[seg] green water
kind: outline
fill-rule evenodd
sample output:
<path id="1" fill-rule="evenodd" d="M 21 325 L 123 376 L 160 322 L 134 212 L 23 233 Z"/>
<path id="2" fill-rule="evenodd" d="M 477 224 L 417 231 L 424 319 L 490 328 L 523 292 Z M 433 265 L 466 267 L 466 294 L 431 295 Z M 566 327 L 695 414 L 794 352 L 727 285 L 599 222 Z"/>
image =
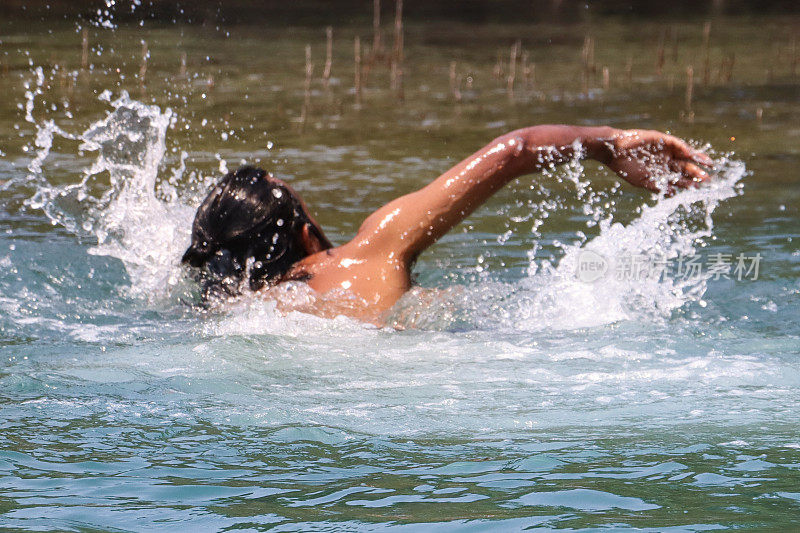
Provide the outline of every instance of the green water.
<path id="1" fill-rule="evenodd" d="M 125 24 L 113 30 L 89 25 L 87 66 L 82 67 L 82 35 L 74 20 L 39 23 L 6 19 L 0 27 L 0 253 L 0 529 L 17 530 L 421 530 L 626 529 L 688 531 L 719 529 L 790 530 L 800 515 L 800 326 L 800 200 L 800 94 L 790 17 L 712 19 L 706 53 L 702 20 L 670 21 L 586 18 L 572 25 L 407 24 L 401 96 L 391 89 L 388 59 L 369 60 L 370 28 L 335 25 L 330 82 L 324 81 L 325 27 Z M 220 171 L 246 161 L 267 167 L 299 190 L 333 241 L 343 243 L 374 208 L 425 183 L 499 134 L 539 122 L 655 128 L 710 146 L 722 169 L 718 188 L 664 200 L 630 188 L 593 164 L 515 182 L 422 257 L 416 268 L 419 284 L 445 290 L 433 306 L 409 297 L 397 309 L 397 317 L 417 316 L 418 330 L 377 330 L 346 321 L 279 314 L 253 297 L 206 314 L 185 305 L 194 290 L 178 266 L 195 206 Z M 764 256 L 758 280 L 704 279 L 686 288 L 667 281 L 587 285 L 575 280 L 567 260 L 585 245 L 610 257 L 644 251 L 664 234 L 668 250 Z M 358 34 L 364 47 L 361 105 L 354 94 L 353 39 Z M 513 97 L 508 91 L 510 47 L 521 39 Z M 115 150 L 91 145 L 108 132 L 123 134 Z M 588 35 L 595 53 L 586 72 L 580 59 Z M 314 65 L 307 96 L 305 89 L 305 45 Z M 691 107 L 686 102 L 686 68 L 695 71 Z M 452 61 L 458 94 L 450 90 Z M 142 68 L 143 40 L 150 55 Z M 591 191 L 580 196 L 574 180 Z"/>

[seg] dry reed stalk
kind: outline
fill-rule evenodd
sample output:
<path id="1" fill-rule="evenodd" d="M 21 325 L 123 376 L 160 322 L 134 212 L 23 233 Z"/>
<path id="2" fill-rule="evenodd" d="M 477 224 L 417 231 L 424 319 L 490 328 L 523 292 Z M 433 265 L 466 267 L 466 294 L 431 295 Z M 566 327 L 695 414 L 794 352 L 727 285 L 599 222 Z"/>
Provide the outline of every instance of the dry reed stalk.
<path id="1" fill-rule="evenodd" d="M 605 65 L 602 70 L 603 85 L 603 89 L 604 91 L 608 91 L 610 87 L 610 75 L 609 68 Z"/>
<path id="2" fill-rule="evenodd" d="M 632 72 L 633 60 L 631 55 L 629 55 L 626 62 L 625 73 L 626 83 L 629 88 L 632 84 Z"/>
<path id="3" fill-rule="evenodd" d="M 455 99 L 456 83 L 456 62 L 451 60 L 449 67 L 449 79 L 450 93 Z"/>
<path id="4" fill-rule="evenodd" d="M 185 79 L 187 76 L 187 55 L 184 51 L 181 55 L 181 57 L 179 75 L 180 78 Z"/>
<path id="5" fill-rule="evenodd" d="M 497 60 L 493 69 L 493 77 L 498 81 L 502 78 L 504 73 L 503 70 L 502 54 L 502 50 L 499 50 L 497 54 Z"/>
<path id="6" fill-rule="evenodd" d="M 81 64 L 82 70 L 88 68 L 88 29 L 82 29 L 82 45 Z"/>
<path id="7" fill-rule="evenodd" d="M 707 86 L 710 80 L 710 55 L 709 51 L 711 23 L 709 22 L 705 22 L 703 28 L 703 46 L 702 44 L 704 60 L 703 80 L 703 84 Z"/>
<path id="8" fill-rule="evenodd" d="M 582 48 L 581 56 L 584 69 L 588 72 L 596 72 L 596 67 L 594 61 L 594 57 L 595 43 L 593 37 L 586 35 L 584 40 L 584 44 Z"/>
<path id="9" fill-rule="evenodd" d="M 379 56 L 383 54 L 382 45 L 382 39 L 380 23 L 380 0 L 373 0 L 373 41 L 372 50 L 374 55 Z"/>
<path id="10" fill-rule="evenodd" d="M 146 41 L 142 40 L 142 53 L 140 68 L 139 72 L 139 76 L 140 88 L 143 95 L 145 90 L 147 67 L 147 63 L 149 55 L 148 45 Z"/>
<path id="11" fill-rule="evenodd" d="M 523 87 L 524 91 L 528 91 L 530 86 L 530 67 L 528 63 L 529 55 L 527 51 L 523 51 L 521 55 L 521 67 L 523 75 Z"/>
<path id="12" fill-rule="evenodd" d="M 369 45 L 363 43 L 362 48 L 362 70 L 361 74 L 362 82 L 362 86 L 367 86 L 369 83 L 369 77 L 373 67 L 375 63 L 376 58 Z"/>
<path id="13" fill-rule="evenodd" d="M 396 0 L 395 5 L 394 38 L 390 77 L 391 89 L 396 92 L 399 99 L 403 100 L 403 85 L 402 81 L 403 73 L 404 48 L 403 35 L 403 24 L 402 20 L 403 0 Z"/>
<path id="14" fill-rule="evenodd" d="M 592 37 L 586 34 L 581 52 L 581 79 L 582 91 L 585 96 L 589 92 L 590 74 L 595 71 L 594 62 L 594 41 Z"/>
<path id="15" fill-rule="evenodd" d="M 685 106 L 687 111 L 692 109 L 692 105 L 693 97 L 693 93 L 694 73 L 693 68 L 690 64 L 686 70 L 687 80 L 685 98 Z"/>
<path id="16" fill-rule="evenodd" d="M 686 72 L 687 79 L 685 97 L 685 110 L 687 119 L 692 120 L 694 115 L 692 110 L 694 83 L 694 71 L 691 65 L 687 67 Z"/>
<path id="17" fill-rule="evenodd" d="M 587 94 L 588 92 L 588 74 L 584 64 L 581 70 L 581 90 L 582 94 Z"/>
<path id="18" fill-rule="evenodd" d="M 671 30 L 672 40 L 672 63 L 675 64 L 678 62 L 679 56 L 679 44 L 678 29 L 676 26 L 672 26 Z"/>
<path id="19" fill-rule="evenodd" d="M 462 96 L 460 89 L 461 78 L 457 76 L 456 67 L 456 61 L 451 61 L 449 70 L 450 90 L 451 95 L 456 102 L 461 102 Z"/>
<path id="20" fill-rule="evenodd" d="M 300 121 L 300 125 L 301 133 L 304 129 L 307 118 L 310 106 L 311 96 L 311 84 L 313 72 L 313 64 L 311 60 L 311 45 L 305 45 L 305 70 L 304 93 L 304 100 L 301 112 Z"/>
<path id="21" fill-rule="evenodd" d="M 329 25 L 326 29 L 326 59 L 323 74 L 323 83 L 326 90 L 329 88 L 330 77 L 332 64 L 332 58 L 333 34 L 332 27 Z"/>
<path id="22" fill-rule="evenodd" d="M 663 30 L 661 34 L 659 39 L 657 51 L 656 68 L 656 74 L 659 78 L 662 76 L 665 59 L 665 50 L 666 30 Z"/>
<path id="23" fill-rule="evenodd" d="M 510 100 L 514 100 L 514 87 L 515 83 L 517 59 L 519 54 L 519 50 L 521 46 L 521 41 L 517 40 L 511 47 L 509 57 L 509 74 L 507 80 L 507 93 Z"/>
<path id="24" fill-rule="evenodd" d="M 357 107 L 361 107 L 361 48 L 360 37 L 356 36 L 354 42 L 354 81 L 355 103 Z"/>
<path id="25" fill-rule="evenodd" d="M 730 83 L 732 76 L 733 70 L 735 63 L 735 53 L 731 53 L 726 59 L 723 64 L 724 70 L 724 76 L 721 76 L 725 84 Z M 723 70 L 721 67 L 721 71 Z"/>

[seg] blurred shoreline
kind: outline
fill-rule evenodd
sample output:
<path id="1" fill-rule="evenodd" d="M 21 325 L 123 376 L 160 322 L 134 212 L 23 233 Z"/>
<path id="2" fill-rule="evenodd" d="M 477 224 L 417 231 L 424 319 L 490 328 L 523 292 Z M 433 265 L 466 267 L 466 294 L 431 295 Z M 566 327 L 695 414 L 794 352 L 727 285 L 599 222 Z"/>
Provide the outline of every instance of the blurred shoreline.
<path id="1" fill-rule="evenodd" d="M 198 0 L 186 3 L 163 0 L 120 1 L 109 7 L 104 0 L 4 0 L 0 5 L 0 18 L 7 21 L 18 19 L 37 20 L 43 22 L 60 19 L 85 21 L 90 24 L 100 14 L 118 23 L 145 20 L 156 22 L 198 24 L 272 24 L 304 26 L 317 26 L 367 23 L 372 20 L 373 2 L 366 0 L 338 0 L 334 2 L 311 0 L 250 2 L 245 0 Z M 439 22 L 506 23 L 552 22 L 562 24 L 585 22 L 593 17 L 618 16 L 632 18 L 674 20 L 694 20 L 727 15 L 800 15 L 800 3 L 790 0 L 765 0 L 756 2 L 743 0 L 673 0 L 669 2 L 618 0 L 591 2 L 580 0 L 462 0 L 458 2 L 431 2 L 423 0 L 403 0 L 404 17 L 411 22 L 435 21 Z M 393 15 L 396 1 L 384 0 L 380 3 L 382 18 L 388 22 Z"/>

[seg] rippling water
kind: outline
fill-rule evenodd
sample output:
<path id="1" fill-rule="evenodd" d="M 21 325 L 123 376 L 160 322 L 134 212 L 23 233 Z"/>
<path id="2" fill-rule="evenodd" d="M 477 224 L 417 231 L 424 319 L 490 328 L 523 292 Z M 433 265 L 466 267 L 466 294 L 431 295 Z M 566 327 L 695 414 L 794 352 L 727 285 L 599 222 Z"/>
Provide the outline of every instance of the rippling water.
<path id="1" fill-rule="evenodd" d="M 788 78 L 759 82 L 758 50 L 739 55 L 739 83 L 698 89 L 695 123 L 678 121 L 683 94 L 663 81 L 643 80 L 634 101 L 625 87 L 583 97 L 557 81 L 510 104 L 490 75 L 496 52 L 460 42 L 445 47 L 425 40 L 432 28 L 411 29 L 405 105 L 373 87 L 361 110 L 353 109 L 347 47 L 338 48 L 331 94 L 317 83 L 306 129 L 298 129 L 305 38 L 319 57 L 325 32 L 271 29 L 282 38 L 266 41 L 250 28 L 221 29 L 211 37 L 195 27 L 92 29 L 93 70 L 80 71 L 80 35 L 72 26 L 25 34 L 7 24 L 3 39 L 11 69 L 0 81 L 9 99 L 0 113 L 4 141 L 0 163 L 0 527 L 12 530 L 421 530 L 624 529 L 692 531 L 735 528 L 791 529 L 800 511 L 800 285 L 797 84 Z M 189 305 L 196 290 L 178 266 L 195 207 L 211 181 L 243 159 L 274 168 L 307 198 L 327 231 L 340 243 L 381 203 L 421 185 L 504 130 L 541 121 L 658 127 L 709 145 L 721 168 L 713 186 L 660 199 L 619 184 L 596 166 L 573 165 L 511 186 L 419 260 L 418 282 L 436 293 L 414 292 L 400 302 L 392 316 L 405 330 L 371 328 L 346 319 L 326 320 L 297 313 L 283 316 L 254 296 L 203 313 Z M 705 262 L 716 254 L 762 256 L 758 279 L 703 275 L 616 279 L 614 262 L 606 279 L 590 284 L 575 278 L 576 265 L 588 250 L 612 261 L 661 254 L 671 260 L 695 254 Z M 456 106 L 447 99 L 447 54 L 466 56 L 475 78 L 475 94 Z M 734 20 L 724 30 L 723 51 L 753 34 L 751 26 Z M 149 42 L 148 85 L 138 87 L 140 38 Z M 540 72 L 569 69 L 547 49 L 538 51 Z M 616 22 L 595 29 L 610 48 L 623 47 Z M 187 53 L 188 73 L 177 75 L 181 50 Z"/>

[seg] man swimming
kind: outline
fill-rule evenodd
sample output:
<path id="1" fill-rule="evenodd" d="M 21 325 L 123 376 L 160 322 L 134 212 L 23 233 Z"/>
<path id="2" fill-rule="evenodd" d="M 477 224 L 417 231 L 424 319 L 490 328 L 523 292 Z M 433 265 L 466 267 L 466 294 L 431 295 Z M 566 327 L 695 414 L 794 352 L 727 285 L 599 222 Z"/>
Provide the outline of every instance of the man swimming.
<path id="1" fill-rule="evenodd" d="M 325 304 L 302 308 L 324 316 L 344 315 L 381 325 L 389 310 L 411 286 L 411 270 L 418 255 L 456 225 L 512 179 L 579 157 L 598 160 L 631 184 L 658 192 L 696 186 L 710 178 L 705 168 L 713 166 L 711 158 L 677 138 L 655 131 L 557 125 L 540 125 L 513 131 L 491 142 L 419 190 L 398 198 L 375 211 L 363 222 L 354 238 L 341 246 L 332 246 L 298 194 L 282 181 L 260 169 L 244 167 L 223 177 L 199 207 L 193 224 L 191 244 L 181 262 L 203 270 L 204 294 L 235 294 L 243 287 L 277 295 L 285 281 L 301 281 L 321 297 Z"/>

